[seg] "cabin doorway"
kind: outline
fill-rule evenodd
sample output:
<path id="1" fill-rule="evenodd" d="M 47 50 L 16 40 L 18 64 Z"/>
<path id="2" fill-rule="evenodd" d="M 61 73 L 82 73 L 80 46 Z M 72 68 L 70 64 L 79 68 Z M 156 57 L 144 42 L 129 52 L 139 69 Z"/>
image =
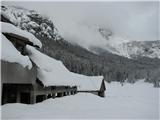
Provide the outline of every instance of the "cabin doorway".
<path id="1" fill-rule="evenodd" d="M 21 103 L 30 104 L 30 93 L 24 92 L 23 91 L 20 95 L 20 101 Z"/>

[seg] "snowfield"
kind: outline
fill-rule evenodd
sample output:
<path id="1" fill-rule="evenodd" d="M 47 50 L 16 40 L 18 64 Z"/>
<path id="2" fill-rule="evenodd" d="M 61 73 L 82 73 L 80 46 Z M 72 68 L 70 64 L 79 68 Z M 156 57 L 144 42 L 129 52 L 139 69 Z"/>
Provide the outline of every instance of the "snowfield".
<path id="1" fill-rule="evenodd" d="M 79 93 L 75 95 L 52 99 L 53 98 L 43 101 L 43 102 L 32 105 L 20 104 L 19 103 L 13 104 L 7 104 L 2 106 L 2 119 L 57 119 L 155 119 L 159 120 L 159 110 L 160 104 L 159 102 L 160 90 L 159 88 L 155 88 L 150 84 L 142 82 L 144 81 L 140 81 L 135 84 L 129 84 L 127 83 L 122 86 L 119 83 L 115 82 L 108 84 L 107 85 L 106 97 L 104 98 L 99 97 L 95 95 L 87 93 Z"/>

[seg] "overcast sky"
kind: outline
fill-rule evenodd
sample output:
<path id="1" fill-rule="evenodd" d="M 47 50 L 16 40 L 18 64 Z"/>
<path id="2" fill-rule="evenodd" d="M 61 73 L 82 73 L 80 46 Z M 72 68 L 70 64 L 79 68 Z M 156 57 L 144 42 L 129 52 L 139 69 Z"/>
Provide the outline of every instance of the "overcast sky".
<path id="1" fill-rule="evenodd" d="M 115 35 L 125 37 L 123 38 L 128 38 L 131 40 L 139 40 L 137 41 L 146 40 L 156 40 L 160 39 L 158 35 L 160 32 L 159 33 L 158 29 L 160 26 L 158 23 L 159 21 L 158 17 L 159 15 L 159 3 L 157 2 L 11 2 L 8 4 L 13 5 L 17 5 L 26 8 L 35 10 L 42 14 L 46 15 L 52 19 L 54 23 L 59 30 L 63 37 L 72 41 L 76 40 L 80 42 L 88 41 L 85 44 L 89 44 L 94 41 L 97 41 L 96 43 L 98 43 L 99 36 L 93 37 L 90 36 L 95 32 L 94 29 L 99 26 L 104 27 L 108 28 L 106 29 L 111 29 Z M 88 31 L 93 30 L 92 33 Z M 88 40 L 88 39 L 92 39 L 93 40 Z"/>

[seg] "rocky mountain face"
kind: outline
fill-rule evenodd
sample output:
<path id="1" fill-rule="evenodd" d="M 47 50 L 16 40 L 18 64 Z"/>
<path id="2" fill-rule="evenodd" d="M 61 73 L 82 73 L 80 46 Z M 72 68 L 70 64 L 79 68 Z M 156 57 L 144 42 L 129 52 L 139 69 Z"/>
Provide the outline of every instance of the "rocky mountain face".
<path id="1" fill-rule="evenodd" d="M 5 17 L 9 19 L 14 25 L 24 30 L 26 30 L 31 33 L 35 35 L 40 35 L 40 36 L 49 38 L 57 40 L 61 38 L 60 37 L 58 34 L 58 31 L 51 20 L 46 17 L 43 16 L 37 13 L 36 11 L 32 10 L 28 10 L 20 7 L 12 6 L 2 6 L 1 9 L 1 14 Z"/>
<path id="2" fill-rule="evenodd" d="M 35 11 L 13 6 L 1 6 L 1 17 L 2 15 L 10 20 L 12 24 L 35 35 L 42 43 L 42 48 L 40 51 L 58 60 L 61 60 L 68 69 L 73 72 L 82 74 L 87 75 L 104 75 L 106 81 L 111 81 L 115 80 L 116 81 L 127 80 L 130 82 L 135 82 L 135 80 L 145 78 L 149 81 L 155 79 L 157 69 L 160 69 L 160 59 L 153 59 L 142 57 L 135 59 L 127 59 L 130 57 L 135 58 L 137 55 L 142 56 L 146 56 L 151 55 L 151 57 L 154 57 L 160 53 L 157 50 L 159 50 L 159 42 L 148 42 L 145 44 L 140 44 L 137 42 L 130 43 L 126 43 L 125 46 L 119 47 L 119 44 L 114 46 L 114 43 L 110 42 L 110 38 L 114 34 L 109 30 L 99 29 L 100 34 L 110 43 L 106 45 L 107 49 L 100 48 L 96 47 L 90 47 L 91 52 L 78 45 L 73 44 L 67 41 L 59 35 L 58 31 L 54 24 L 50 19 L 39 14 Z M 122 56 L 120 49 L 124 51 Z M 137 52 L 139 49 L 143 52 Z M 138 49 L 137 51 L 131 48 Z M 126 57 L 126 53 L 128 56 Z M 152 50 L 151 48 L 152 45 Z"/>
<path id="3" fill-rule="evenodd" d="M 120 40 L 123 41 L 117 44 L 114 40 L 113 42 L 113 38 L 118 40 L 118 38 L 111 37 L 113 36 L 112 32 L 104 28 L 102 29 L 103 28 L 99 29 L 99 33 L 107 40 L 106 48 L 104 48 L 104 50 L 108 50 L 107 51 L 112 53 L 115 54 L 129 58 L 136 59 L 140 57 L 157 58 L 159 58 L 160 60 L 160 40 L 154 41 L 130 41 L 124 40 L 126 41 Z M 118 42 L 117 40 L 116 42 Z"/>
<path id="4" fill-rule="evenodd" d="M 128 47 L 127 48 L 128 53 L 131 58 L 144 57 L 155 58 L 159 58 L 160 60 L 160 41 L 156 40 L 158 41 L 143 41 L 141 42 L 135 41 L 124 44 L 124 46 Z"/>

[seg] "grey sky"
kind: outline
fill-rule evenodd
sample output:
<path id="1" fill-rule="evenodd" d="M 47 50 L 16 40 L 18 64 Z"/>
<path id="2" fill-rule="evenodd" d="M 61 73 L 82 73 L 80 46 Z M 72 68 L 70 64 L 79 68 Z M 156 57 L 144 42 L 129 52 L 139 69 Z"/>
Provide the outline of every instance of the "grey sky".
<path id="1" fill-rule="evenodd" d="M 11 2 L 8 4 L 14 5 L 23 6 L 22 7 L 35 10 L 42 14 L 43 14 L 51 18 L 56 26 L 59 30 L 62 35 L 63 36 L 67 39 L 69 39 L 78 40 L 83 39 L 84 35 L 87 39 L 92 39 L 92 37 L 90 37 L 91 33 L 87 34 L 87 31 L 88 33 L 90 27 L 93 28 L 98 26 L 102 26 L 111 29 L 115 35 L 120 36 L 127 37 L 132 40 L 139 40 L 137 41 L 146 40 L 156 40 L 160 39 L 158 35 L 160 34 L 158 30 L 160 26 L 158 23 L 159 21 L 158 17 L 159 15 L 159 3 L 157 2 L 73 2 L 19 2 Z M 87 40 L 88 44 L 89 44 L 95 40 Z M 88 26 L 88 27 L 87 29 L 82 27 L 83 26 Z M 83 33 L 83 37 L 81 36 Z M 80 42 L 84 42 L 83 40 Z M 82 33 L 81 35 L 79 34 Z"/>

